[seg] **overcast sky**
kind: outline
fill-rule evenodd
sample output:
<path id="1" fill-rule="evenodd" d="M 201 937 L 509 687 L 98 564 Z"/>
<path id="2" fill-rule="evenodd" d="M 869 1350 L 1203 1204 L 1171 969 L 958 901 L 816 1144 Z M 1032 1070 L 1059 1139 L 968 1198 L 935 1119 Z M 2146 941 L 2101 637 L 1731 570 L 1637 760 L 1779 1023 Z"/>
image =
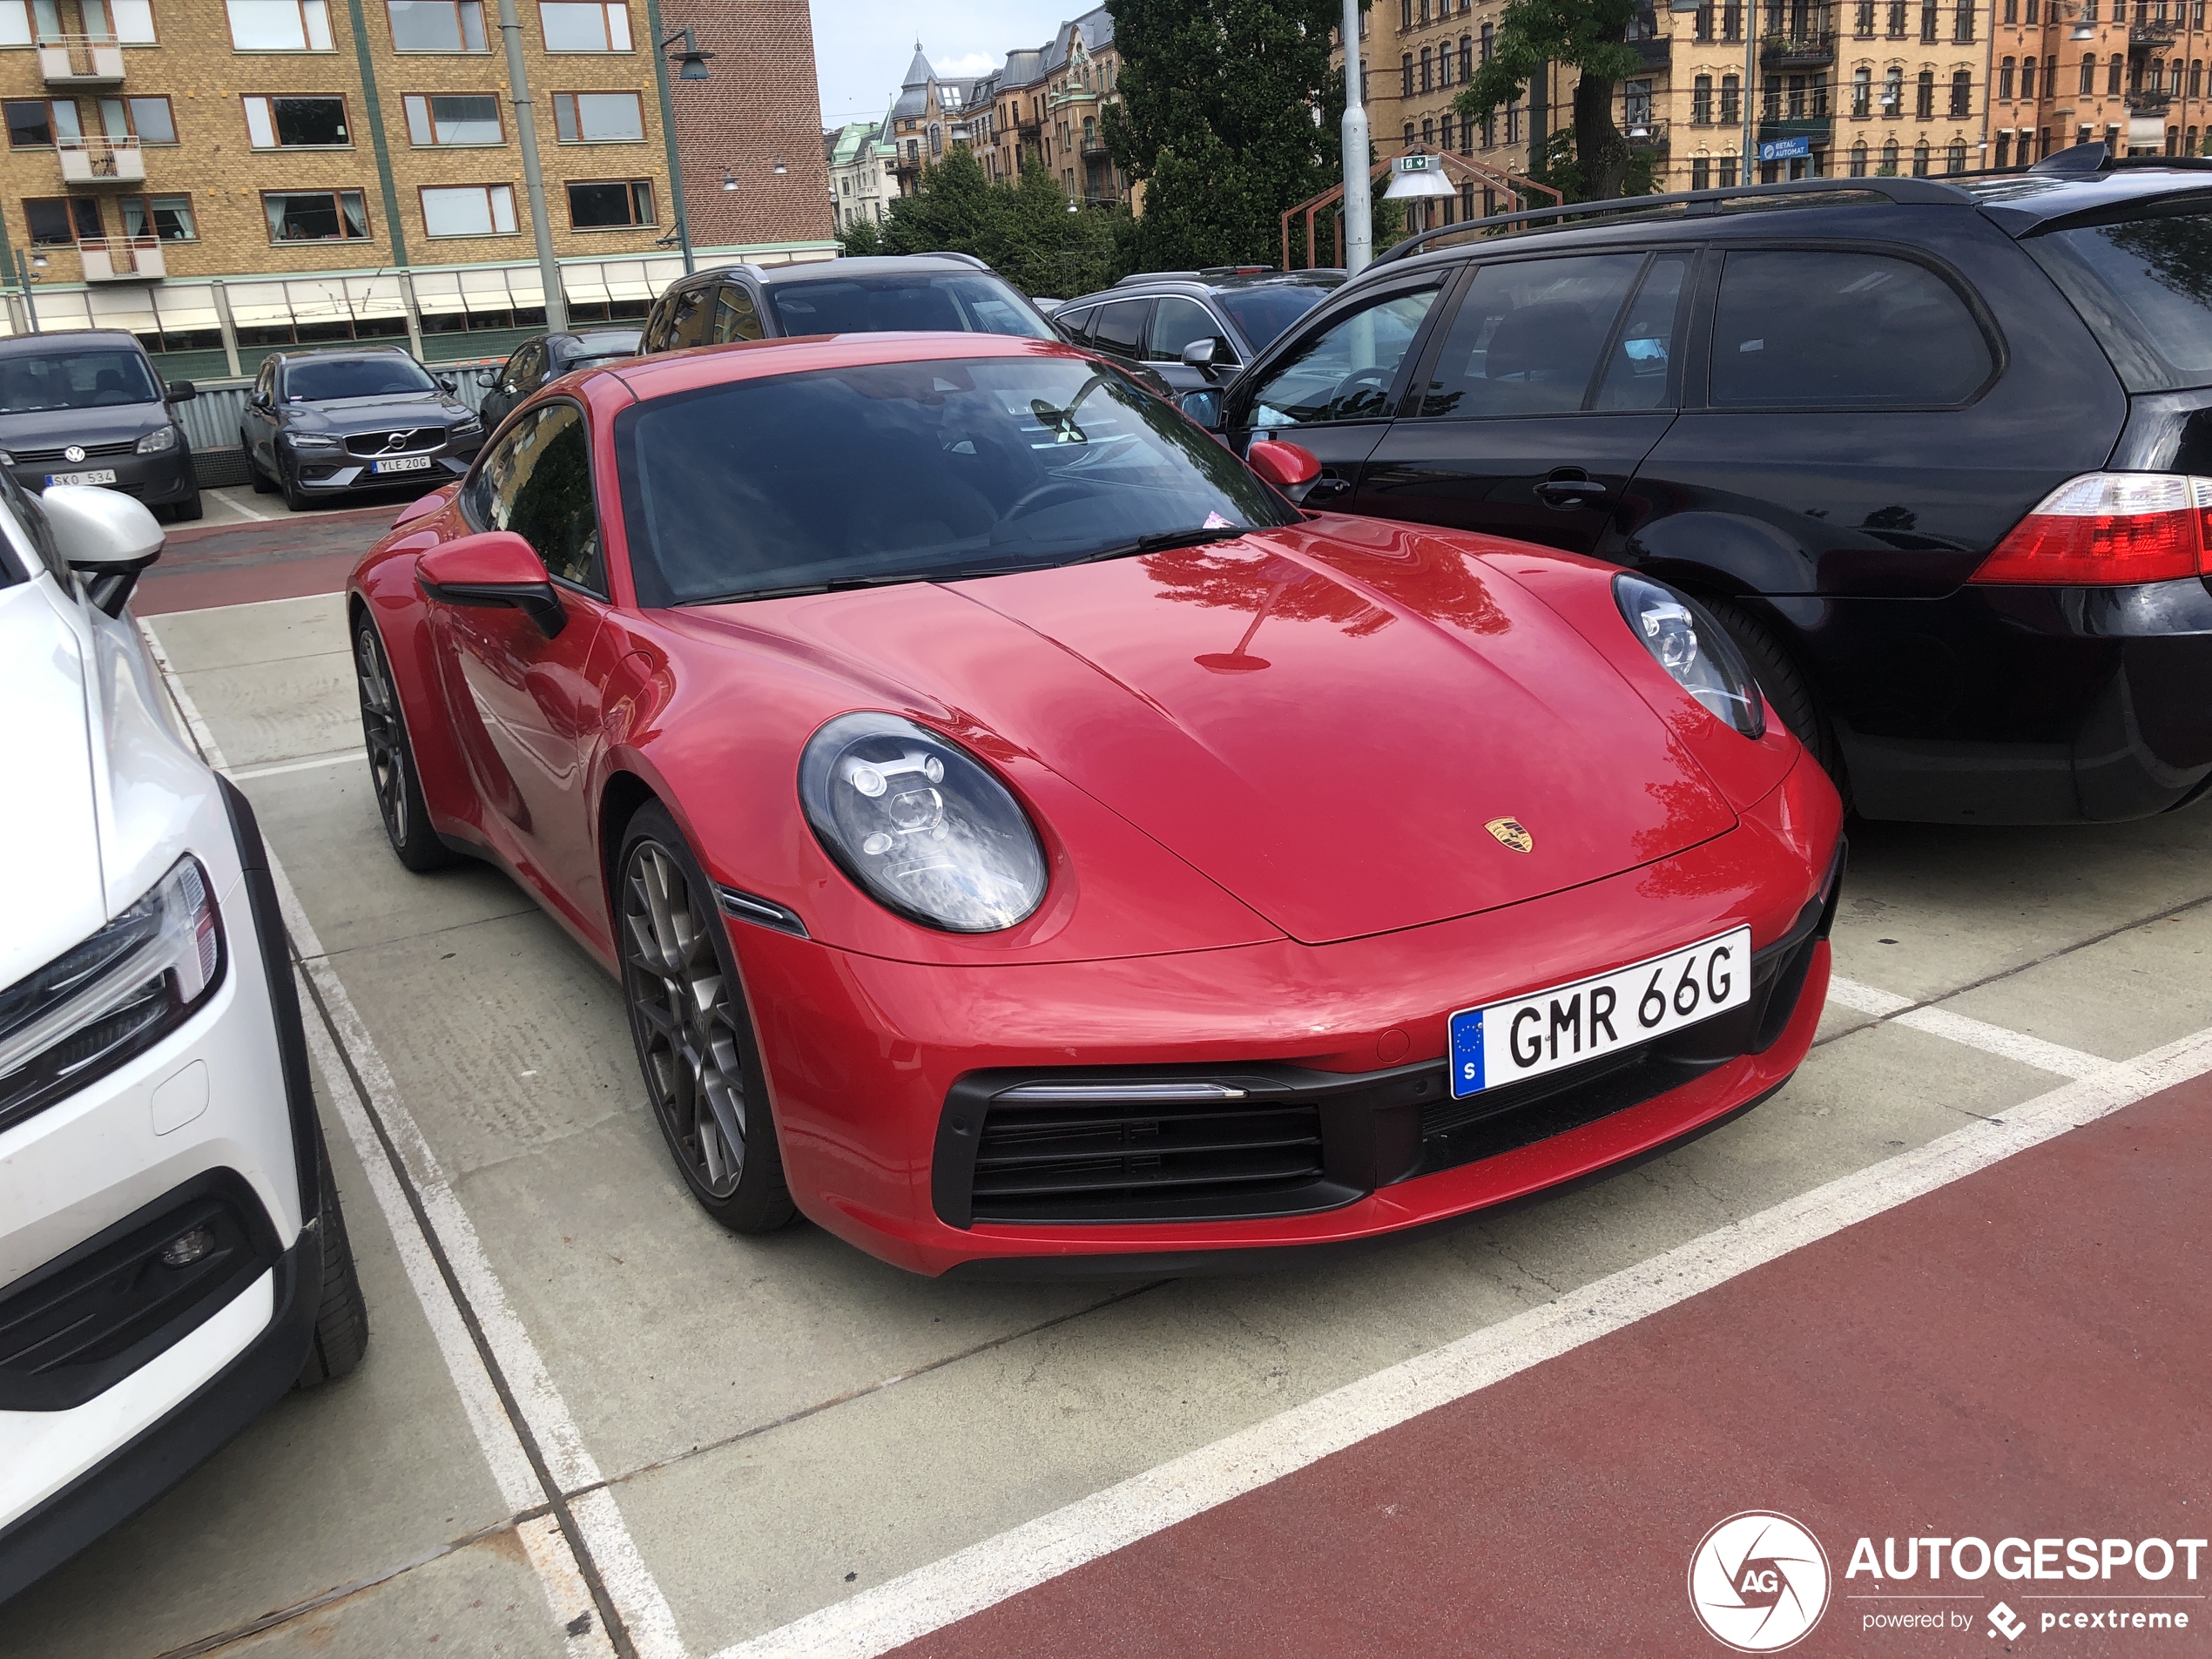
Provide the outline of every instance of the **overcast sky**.
<path id="1" fill-rule="evenodd" d="M 816 62 L 826 127 L 837 127 L 852 119 L 881 118 L 900 86 L 918 37 L 933 66 L 944 77 L 981 74 L 1000 66 L 1008 51 L 1044 44 L 1060 23 L 1090 9 L 1080 0 L 1072 6 L 1060 0 L 818 0 L 813 7 Z"/>

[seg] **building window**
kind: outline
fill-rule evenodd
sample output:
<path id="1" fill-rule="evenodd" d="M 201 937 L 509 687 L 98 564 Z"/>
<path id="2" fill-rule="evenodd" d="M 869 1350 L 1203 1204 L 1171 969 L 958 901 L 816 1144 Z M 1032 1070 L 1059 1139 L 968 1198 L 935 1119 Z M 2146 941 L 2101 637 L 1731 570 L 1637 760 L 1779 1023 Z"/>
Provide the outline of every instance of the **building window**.
<path id="1" fill-rule="evenodd" d="M 1914 148 L 1912 160 L 1912 176 L 1918 178 L 1928 177 L 1930 167 L 1930 145 L 1924 139 L 1917 143 Z"/>
<path id="2" fill-rule="evenodd" d="M 246 117 L 251 146 L 255 149 L 349 147 L 345 98 L 335 96 L 247 96 L 239 100 Z"/>
<path id="3" fill-rule="evenodd" d="M 1737 182 L 1738 165 L 1737 157 L 1727 156 L 1721 158 L 1718 172 L 1718 186 L 1723 189 L 1730 189 L 1735 187 Z"/>
<path id="4" fill-rule="evenodd" d="M 1905 38 L 1907 31 L 1906 24 L 1907 11 L 1905 0 L 1891 0 L 1887 9 L 1886 32 L 1889 37 L 1899 39 Z"/>
<path id="5" fill-rule="evenodd" d="M 1724 125 L 1737 125 L 1742 119 L 1740 78 L 1733 73 L 1722 77 L 1719 111 L 1719 122 Z"/>
<path id="6" fill-rule="evenodd" d="M 655 226 L 656 222 L 653 187 L 650 180 L 570 182 L 566 187 L 572 229 L 579 231 Z"/>
<path id="7" fill-rule="evenodd" d="M 2192 60 L 2190 68 L 2188 96 L 2192 98 L 2202 96 L 2203 84 L 2203 64 L 2202 60 Z"/>
<path id="8" fill-rule="evenodd" d="M 403 98 L 410 142 L 419 147 L 497 145 L 505 142 L 498 99 L 493 95 L 448 94 L 445 95 L 408 95 Z"/>
<path id="9" fill-rule="evenodd" d="M 1413 0 L 1401 0 L 1401 30 L 1409 30 L 1413 26 Z"/>
<path id="10" fill-rule="evenodd" d="M 1401 54 L 1401 97 L 1409 98 L 1414 95 L 1414 61 L 1412 53 Z"/>
<path id="11" fill-rule="evenodd" d="M 1925 119 L 1932 118 L 1934 111 L 1934 71 L 1924 69 L 1917 77 L 1915 113 L 1917 118 Z"/>
<path id="12" fill-rule="evenodd" d="M 1876 32 L 1875 16 L 1875 0 L 1858 0 L 1855 16 L 1854 32 L 1858 38 L 1871 38 Z"/>
<path id="13" fill-rule="evenodd" d="M 1453 148 L 1457 118 L 1448 111 L 1440 120 L 1440 147 L 1446 152 Z"/>
<path id="14" fill-rule="evenodd" d="M 542 0 L 539 8 L 546 50 L 550 52 L 626 52 L 632 50 L 627 4 L 570 0 Z"/>
<path id="15" fill-rule="evenodd" d="M 1415 130 L 1413 123 L 1409 121 L 1404 124 L 1402 137 L 1402 148 L 1409 150 L 1413 147 L 1415 138 Z"/>
<path id="16" fill-rule="evenodd" d="M 2002 171 L 2012 165 L 2010 158 L 2012 134 L 2009 131 L 2000 131 L 1994 141 L 1994 168 Z"/>
<path id="17" fill-rule="evenodd" d="M 1481 25 L 1480 32 L 1480 50 L 1481 61 L 1486 64 L 1492 60 L 1494 54 L 1495 37 L 1494 23 L 1487 22 Z"/>
<path id="18" fill-rule="evenodd" d="M 1723 5 L 1722 14 L 1722 39 L 1725 42 L 1740 42 L 1743 38 L 1743 7 L 1740 3 L 1731 3 Z"/>
<path id="19" fill-rule="evenodd" d="M 2025 102 L 2033 102 L 2036 97 L 2038 60 L 2032 57 L 2022 59 L 2020 68 L 2020 99 Z"/>
<path id="20" fill-rule="evenodd" d="M 1694 29 L 1694 38 L 1700 43 L 1710 42 L 1713 38 L 1714 15 L 1713 7 L 1710 3 L 1699 6 L 1695 14 Z"/>
<path id="21" fill-rule="evenodd" d="M 1782 82 L 1780 78 L 1770 75 L 1763 78 L 1761 87 L 1760 118 L 1764 121 L 1775 121 L 1782 118 Z"/>
<path id="22" fill-rule="evenodd" d="M 1861 66 L 1854 71 L 1851 85 L 1851 115 L 1864 118 L 1871 115 L 1872 96 L 1871 67 Z"/>
<path id="23" fill-rule="evenodd" d="M 1934 3 L 1923 3 L 1921 10 L 1921 23 L 1920 39 L 1925 44 L 1937 42 L 1938 9 Z"/>
<path id="24" fill-rule="evenodd" d="M 2000 62 L 1995 98 L 2001 102 L 2010 102 L 2013 99 L 2015 79 L 2015 58 L 2007 56 Z"/>
<path id="25" fill-rule="evenodd" d="M 2003 8 L 2002 19 L 2005 24 L 2016 24 L 2018 20 L 2019 0 L 2003 0 Z"/>
<path id="26" fill-rule="evenodd" d="M 644 137 L 640 98 L 635 92 L 563 92 L 552 95 L 558 140 L 568 144 L 642 141 Z"/>
<path id="27" fill-rule="evenodd" d="M 1949 114 L 1953 118 L 1965 118 L 1971 113 L 1972 94 L 1972 78 L 1970 70 L 1961 68 L 1954 71 L 1951 81 Z"/>
<path id="28" fill-rule="evenodd" d="M 1472 36 L 1464 35 L 1460 37 L 1459 49 L 1459 78 L 1464 84 L 1473 78 L 1474 64 L 1474 39 Z"/>
<path id="29" fill-rule="evenodd" d="M 1865 178 L 1868 172 L 1868 147 L 1863 139 L 1854 143 L 1850 152 L 1848 165 L 1849 176 L 1852 178 Z"/>
<path id="30" fill-rule="evenodd" d="M 14 148 L 51 148 L 54 142 L 52 116 L 47 100 L 10 100 L 0 105 L 7 124 L 9 145 Z"/>
<path id="31" fill-rule="evenodd" d="M 197 232 L 189 195 L 176 194 L 144 197 L 124 197 L 118 203 L 125 235 L 134 238 L 152 237 L 163 241 L 196 241 Z"/>
<path id="32" fill-rule="evenodd" d="M 1437 85 L 1440 90 L 1447 90 L 1453 83 L 1453 54 L 1450 43 L 1447 42 L 1439 47 L 1436 53 L 1436 68 Z"/>
<path id="33" fill-rule="evenodd" d="M 387 9 L 395 51 L 404 52 L 484 52 L 488 48 L 482 0 L 388 0 Z"/>
<path id="34" fill-rule="evenodd" d="M 2115 51 L 2108 61 L 2108 75 L 2107 95 L 2115 97 L 2121 95 L 2123 63 L 2122 55 Z"/>
<path id="35" fill-rule="evenodd" d="M 327 0 L 226 0 L 233 50 L 242 51 L 334 51 Z"/>
<path id="36" fill-rule="evenodd" d="M 2095 90 L 2095 72 L 2098 64 L 2097 55 L 2093 52 L 2085 54 L 2080 65 L 2080 91 L 2081 96 L 2094 96 Z"/>
<path id="37" fill-rule="evenodd" d="M 156 44 L 150 0 L 95 0 L 83 6 L 83 37 L 101 44 Z M 37 36 L 51 39 L 64 33 L 65 25 L 51 0 L 0 0 L 0 47 L 29 47 Z"/>
<path id="38" fill-rule="evenodd" d="M 1953 44 L 1971 44 L 1974 39 L 1974 0 L 1959 0 L 1955 9 Z"/>
<path id="39" fill-rule="evenodd" d="M 34 246 L 70 246 L 80 240 L 98 239 L 104 235 L 98 201 L 86 198 L 32 199 L 23 203 L 30 240 Z"/>
<path id="40" fill-rule="evenodd" d="M 1420 55 L 1419 90 L 1425 94 L 1433 91 L 1433 53 L 1429 47 L 1422 47 Z"/>
<path id="41" fill-rule="evenodd" d="M 305 192 L 265 192 L 262 198 L 272 243 L 368 239 L 370 230 L 363 192 L 357 190 Z"/>
<path id="42" fill-rule="evenodd" d="M 1712 119 L 1713 78 L 1709 74 L 1696 76 L 1693 82 L 1690 119 L 1694 125 L 1710 125 Z"/>
<path id="43" fill-rule="evenodd" d="M 130 127 L 143 145 L 177 144 L 178 138 L 170 100 L 165 96 L 131 98 L 125 100 Z"/>
<path id="44" fill-rule="evenodd" d="M 1962 173 L 1966 171 L 1966 149 L 1963 140 L 1954 140 L 1948 147 L 1946 153 L 1946 172 L 1952 174 Z"/>
<path id="45" fill-rule="evenodd" d="M 1880 176 L 1893 177 L 1898 174 L 1899 145 L 1892 138 L 1885 143 L 1880 152 L 1881 158 L 1878 172 Z"/>
<path id="46" fill-rule="evenodd" d="M 1702 191 L 1710 187 L 1710 164 L 1706 157 L 1693 158 L 1691 165 L 1690 188 L 1694 191 Z"/>
<path id="47" fill-rule="evenodd" d="M 511 185 L 503 184 L 480 185 L 425 187 L 420 189 L 425 233 L 430 238 L 512 234 L 517 231 Z"/>

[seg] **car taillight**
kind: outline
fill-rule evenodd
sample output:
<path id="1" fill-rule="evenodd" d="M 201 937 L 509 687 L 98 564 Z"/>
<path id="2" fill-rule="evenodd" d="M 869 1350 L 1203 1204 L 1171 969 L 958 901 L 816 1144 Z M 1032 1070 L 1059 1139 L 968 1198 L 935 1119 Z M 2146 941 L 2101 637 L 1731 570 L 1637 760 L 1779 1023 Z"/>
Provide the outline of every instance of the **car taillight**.
<path id="1" fill-rule="evenodd" d="M 2094 473 L 2073 479 L 2052 492 L 2008 533 L 1970 579 L 1976 583 L 2112 585 L 2154 582 L 2212 573 L 2212 478 L 2146 473 Z"/>

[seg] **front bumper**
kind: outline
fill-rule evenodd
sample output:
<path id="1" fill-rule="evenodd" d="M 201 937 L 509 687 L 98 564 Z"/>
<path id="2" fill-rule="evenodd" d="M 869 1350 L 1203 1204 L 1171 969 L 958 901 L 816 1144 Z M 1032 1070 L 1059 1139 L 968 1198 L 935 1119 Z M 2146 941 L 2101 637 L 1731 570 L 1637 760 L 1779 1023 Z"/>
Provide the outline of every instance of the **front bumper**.
<path id="1" fill-rule="evenodd" d="M 150 506 L 167 505 L 188 499 L 199 489 L 193 460 L 188 445 L 180 442 L 174 448 L 159 454 L 142 456 L 133 453 L 109 455 L 91 455 L 81 463 L 56 461 L 12 466 L 9 469 L 15 481 L 34 495 L 43 491 L 51 475 L 111 469 L 117 475 L 115 482 L 103 486 L 129 495 Z"/>
<path id="2" fill-rule="evenodd" d="M 2125 588 L 1965 586 L 1938 600 L 1839 597 L 1773 600 L 1775 610 L 1796 626 L 1836 722 L 1856 808 L 1870 818 L 1919 821 L 2024 824 L 2131 820 L 2183 805 L 2212 787 L 2212 580 L 2188 578 Z"/>
<path id="3" fill-rule="evenodd" d="M 1435 1155 L 1425 1124 L 1419 1158 L 1381 1168 L 1372 1124 L 1341 1143 L 1366 1149 L 1331 1171 L 1345 1190 L 1319 1208 L 1217 1218 L 960 1222 L 958 1179 L 948 1181 L 949 1100 L 975 1074 L 1254 1068 L 1339 1076 L 1356 1092 L 1440 1074 L 1451 1011 L 1572 981 L 1748 923 L 1757 951 L 1783 941 L 1824 899 L 1840 837 L 1840 807 L 1824 776 L 1804 761 L 1731 832 L 1658 863 L 1507 909 L 1330 946 L 1270 943 L 1147 958 L 957 971 L 860 956 L 740 922 L 731 925 L 748 986 L 777 988 L 752 1004 L 792 1196 L 816 1222 L 868 1251 L 916 1271 L 1181 1271 L 1166 1264 L 1372 1239 L 1518 1198 L 1663 1147 L 1738 1110 L 1785 1082 L 1809 1048 L 1828 981 L 1824 939 L 1805 952 L 1794 1001 L 1765 1049 L 1685 1069 L 1682 1082 L 1594 1116 L 1563 1116 L 1532 1142 L 1464 1146 L 1465 1160 Z M 1374 1104 L 1420 1115 L 1417 1095 Z"/>
<path id="4" fill-rule="evenodd" d="M 374 472 L 375 457 L 356 456 L 342 451 L 297 451 L 285 446 L 298 488 L 307 495 L 339 495 L 360 491 L 413 488 L 426 493 L 465 475 L 483 439 L 480 432 L 466 441 L 428 452 L 417 452 L 405 458 L 428 460 L 428 467 L 384 474 Z"/>

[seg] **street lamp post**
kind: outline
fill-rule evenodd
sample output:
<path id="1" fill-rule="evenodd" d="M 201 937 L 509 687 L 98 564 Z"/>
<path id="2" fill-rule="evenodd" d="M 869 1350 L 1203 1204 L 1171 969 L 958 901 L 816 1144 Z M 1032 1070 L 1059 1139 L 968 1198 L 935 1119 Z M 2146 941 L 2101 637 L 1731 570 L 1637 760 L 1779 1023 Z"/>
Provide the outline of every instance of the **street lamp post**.
<path id="1" fill-rule="evenodd" d="M 1344 0 L 1341 27 L 1344 49 L 1345 104 L 1340 129 L 1344 191 L 1341 210 L 1347 272 L 1356 274 L 1371 262 L 1372 240 L 1370 180 L 1369 125 L 1362 98 L 1359 40 L 1360 0 Z"/>
<path id="2" fill-rule="evenodd" d="M 547 331 L 563 332 L 567 327 L 565 301 L 552 242 L 525 63 L 515 0 L 500 0 L 498 13 L 508 68 L 510 99 L 516 114 L 516 136 L 522 152 L 526 189 L 543 289 Z"/>
<path id="3" fill-rule="evenodd" d="M 677 54 L 679 79 L 704 81 L 711 77 L 706 62 L 716 54 L 698 49 L 691 29 L 683 28 L 663 37 L 658 0 L 647 0 L 649 32 L 655 40 L 656 77 L 675 219 L 675 230 L 686 275 L 697 269 L 689 229 L 681 166 L 667 68 L 669 49 L 680 40 L 684 49 Z M 725 189 L 735 188 L 728 179 L 725 170 Z"/>

